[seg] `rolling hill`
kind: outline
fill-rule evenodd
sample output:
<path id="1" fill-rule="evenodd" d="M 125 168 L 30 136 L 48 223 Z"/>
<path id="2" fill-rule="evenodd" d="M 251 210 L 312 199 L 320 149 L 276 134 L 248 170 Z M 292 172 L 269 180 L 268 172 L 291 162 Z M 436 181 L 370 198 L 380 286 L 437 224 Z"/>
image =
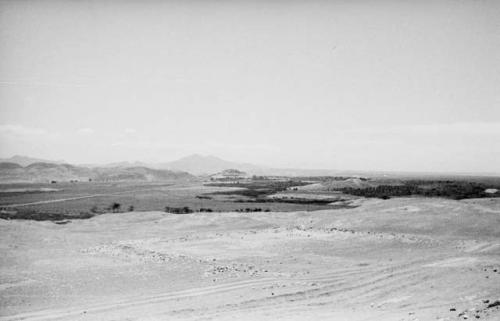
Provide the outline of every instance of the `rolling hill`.
<path id="1" fill-rule="evenodd" d="M 60 164 L 39 162 L 24 166 L 14 163 L 5 162 L 0 164 L 0 183 L 43 183 L 55 181 L 57 182 L 78 181 L 160 181 L 183 180 L 191 180 L 196 178 L 190 174 L 185 172 L 165 170 L 153 169 L 145 167 L 99 167 L 91 168 L 66 164 Z"/>
<path id="2" fill-rule="evenodd" d="M 26 156 L 16 155 L 11 157 L 7 158 L 0 159 L 0 163 L 13 163 L 18 164 L 24 167 L 34 163 L 46 163 L 61 164 L 65 163 L 64 161 L 60 160 L 56 161 L 44 159 L 30 157 Z"/>

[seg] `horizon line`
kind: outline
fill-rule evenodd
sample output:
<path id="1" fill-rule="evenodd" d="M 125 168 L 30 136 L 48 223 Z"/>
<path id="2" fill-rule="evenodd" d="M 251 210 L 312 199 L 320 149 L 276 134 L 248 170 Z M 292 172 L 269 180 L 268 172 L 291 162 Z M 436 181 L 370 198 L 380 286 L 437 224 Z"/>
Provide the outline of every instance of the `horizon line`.
<path id="1" fill-rule="evenodd" d="M 417 175 L 435 176 L 442 175 L 475 176 L 500 176 L 500 172 L 485 172 L 463 171 L 433 171 L 411 170 L 400 170 L 354 169 L 345 169 L 298 167 L 271 167 L 266 165 L 240 162 L 224 159 L 214 155 L 210 154 L 193 153 L 173 160 L 167 161 L 148 162 L 139 160 L 129 161 L 98 162 L 92 163 L 69 162 L 63 159 L 57 160 L 46 159 L 41 157 L 36 157 L 16 154 L 12 156 L 0 158 L 1 162 L 4 163 L 9 159 L 17 157 L 21 157 L 42 160 L 33 162 L 25 166 L 20 166 L 25 167 L 35 163 L 54 163 L 85 167 L 92 166 L 96 167 L 110 165 L 117 163 L 143 163 L 142 167 L 153 168 L 158 165 L 166 163 L 171 163 L 186 158 L 194 156 L 211 157 L 227 162 L 254 166 L 269 170 L 286 170 L 309 171 L 320 171 L 329 172 L 348 173 L 352 174 L 357 173 L 388 174 L 393 174 L 406 175 L 410 174 Z"/>

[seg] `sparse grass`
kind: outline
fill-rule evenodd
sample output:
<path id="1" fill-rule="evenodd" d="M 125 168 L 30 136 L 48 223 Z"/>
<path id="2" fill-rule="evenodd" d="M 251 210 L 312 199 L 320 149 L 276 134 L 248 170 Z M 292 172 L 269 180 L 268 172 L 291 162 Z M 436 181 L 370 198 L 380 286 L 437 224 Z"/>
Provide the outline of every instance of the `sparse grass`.
<path id="1" fill-rule="evenodd" d="M 167 206 L 166 208 L 165 206 L 165 212 L 173 214 L 189 214 L 194 212 L 193 210 L 186 206 L 182 207 L 171 207 Z"/>
<path id="2" fill-rule="evenodd" d="M 0 219 L 4 219 L 8 220 L 12 219 L 23 220 L 48 221 L 54 221 L 54 222 L 67 220 L 80 219 L 88 219 L 98 214 L 88 212 L 74 213 L 49 213 L 41 211 L 32 210 L 26 209 L 22 209 L 12 212 L 8 212 L 0 211 Z"/>
<path id="3" fill-rule="evenodd" d="M 164 211 L 166 206 L 177 208 L 187 207 L 195 212 L 213 212 L 244 211 L 248 208 L 259 208 L 275 212 L 302 211 L 310 211 L 323 209 L 350 208 L 349 206 L 331 204 L 332 200 L 301 197 L 272 198 L 266 197 L 294 186 L 299 186 L 311 183 L 297 179 L 279 181 L 271 180 L 258 180 L 245 183 L 214 183 L 206 185 L 199 183 L 191 183 L 179 185 L 152 183 L 100 183 L 58 184 L 58 192 L 0 193 L 0 208 L 6 208 L 0 214 L 0 218 L 9 219 L 49 220 L 54 221 L 89 218 L 113 210 L 108 207 L 114 203 L 121 204 L 121 209 L 132 211 Z M 387 182 L 380 186 L 361 189 L 340 189 L 344 193 L 360 196 L 385 198 L 414 195 L 452 198 L 459 199 L 478 197 L 499 197 L 500 193 L 492 194 L 485 193 L 486 188 L 500 188 L 498 179 L 485 178 L 470 180 L 463 178 L 451 180 L 435 180 L 431 179 L 411 180 L 394 180 L 398 185 Z M 0 191 L 11 188 L 41 188 L 52 187 L 52 184 L 0 184 Z M 48 201 L 78 197 L 87 195 L 97 195 L 89 198 L 59 202 L 13 207 L 8 205 Z"/>
<path id="4" fill-rule="evenodd" d="M 315 205 L 326 205 L 332 203 L 332 200 L 326 199 L 301 198 L 269 198 L 259 197 L 254 200 L 234 200 L 234 202 L 239 203 L 245 202 L 246 203 L 285 203 L 294 204 Z"/>
<path id="5" fill-rule="evenodd" d="M 231 187 L 243 188 L 239 190 L 217 192 L 211 194 L 230 195 L 239 195 L 251 197 L 256 197 L 273 194 L 277 192 L 283 191 L 291 187 L 298 186 L 303 186 L 311 183 L 299 180 L 286 180 L 282 181 L 268 180 L 252 180 L 252 181 L 237 183 L 216 183 L 206 184 L 206 186 Z"/>
<path id="6" fill-rule="evenodd" d="M 320 199 L 300 197 L 288 197 L 284 198 L 276 197 L 267 197 L 276 193 L 281 192 L 293 187 L 306 185 L 311 183 L 295 179 L 293 180 L 278 181 L 272 180 L 262 180 L 238 183 L 226 184 L 207 184 L 210 186 L 222 186 L 239 187 L 242 189 L 216 192 L 208 194 L 209 195 L 241 196 L 245 198 L 240 199 L 236 198 L 229 201 L 237 203 L 282 203 L 306 205 L 311 205 L 324 206 L 330 204 L 333 200 L 325 199 Z M 320 179 L 325 179 L 324 177 L 320 177 Z"/>
<path id="7" fill-rule="evenodd" d="M 291 187 L 298 186 L 302 186 L 310 183 L 298 180 L 273 181 L 275 180 L 253 180 L 248 182 L 234 183 L 215 183 L 207 184 L 207 186 L 230 187 L 237 187 L 242 189 L 235 190 L 215 192 L 208 194 L 211 195 L 236 195 L 248 197 L 258 201 L 264 201 L 265 196 L 271 195 L 278 192 L 283 191 Z"/>
<path id="8" fill-rule="evenodd" d="M 0 208 L 15 204 L 21 204 L 70 198 L 88 195 L 101 194 L 95 197 L 61 202 L 40 204 L 16 207 L 8 207 L 9 210 L 15 210 L 21 213 L 18 217 L 3 214 L 0 218 L 13 219 L 57 220 L 61 219 L 86 218 L 109 212 L 109 205 L 115 202 L 121 204 L 121 208 L 125 210 L 133 206 L 135 212 L 148 211 L 164 211 L 165 206 L 176 207 L 182 207 L 186 206 L 196 212 L 202 209 L 210 209 L 214 212 L 225 212 L 252 207 L 268 208 L 274 212 L 301 211 L 323 209 L 325 205 L 257 202 L 251 200 L 235 203 L 209 196 L 203 197 L 204 193 L 209 193 L 234 190 L 234 188 L 211 186 L 205 186 L 200 183 L 193 183 L 178 185 L 153 183 L 147 184 L 141 182 L 136 184 L 128 183 L 119 184 L 111 183 L 82 182 L 78 184 L 58 184 L 59 191 L 47 193 L 5 193 L 0 196 Z M 2 184 L 0 189 L 29 187 L 34 188 L 51 187 L 51 184 Z"/>

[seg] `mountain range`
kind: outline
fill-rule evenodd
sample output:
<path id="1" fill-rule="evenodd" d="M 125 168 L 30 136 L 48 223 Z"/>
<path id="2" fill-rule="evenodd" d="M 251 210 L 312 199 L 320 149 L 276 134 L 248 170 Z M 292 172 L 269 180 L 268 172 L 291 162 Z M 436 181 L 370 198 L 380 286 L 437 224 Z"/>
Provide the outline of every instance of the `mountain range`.
<path id="1" fill-rule="evenodd" d="M 57 182 L 80 181 L 114 182 L 123 181 L 142 181 L 146 182 L 157 181 L 184 181 L 195 180 L 196 177 L 186 172 L 156 169 L 138 166 L 134 167 L 88 167 L 54 163 L 37 162 L 24 166 L 16 163 L 8 162 L 2 162 L 0 165 L 0 182 L 5 183 L 38 183 Z"/>
<path id="2" fill-rule="evenodd" d="M 232 169 L 243 171 L 250 175 L 289 176 L 311 176 L 334 175 L 340 174 L 340 172 L 335 170 L 313 169 L 276 168 L 248 163 L 229 161 L 215 156 L 209 155 L 193 154 L 170 162 L 156 163 L 127 162 L 110 164 L 126 167 L 137 165 L 160 169 L 166 169 L 176 171 L 183 171 L 188 172 L 194 175 L 211 175 L 222 172 L 225 170 Z"/>
<path id="3" fill-rule="evenodd" d="M 290 169 L 278 169 L 246 163 L 233 162 L 216 157 L 194 154 L 171 162 L 155 163 L 133 162 L 120 162 L 105 164 L 70 165 L 61 161 L 54 161 L 16 155 L 10 158 L 0 159 L 0 182 L 36 182 L 80 180 L 117 181 L 131 180 L 140 181 L 154 181 L 174 179 L 194 179 L 193 175 L 202 176 L 212 175 L 230 169 L 243 171 L 251 175 L 271 175 L 298 176 L 329 175 L 334 171 Z"/>
<path id="4" fill-rule="evenodd" d="M 248 163 L 230 161 L 214 156 L 208 155 L 193 154 L 173 161 L 160 163 L 126 162 L 113 163 L 99 166 L 110 167 L 124 167 L 141 166 L 158 169 L 166 169 L 174 171 L 183 171 L 200 176 L 206 176 L 215 174 L 230 169 L 235 169 L 245 172 L 250 175 L 289 176 L 311 176 L 334 175 L 342 173 L 334 170 L 314 169 L 276 168 Z"/>
<path id="5" fill-rule="evenodd" d="M 390 172 L 345 171 L 314 169 L 273 168 L 246 163 L 228 161 L 214 156 L 206 156 L 194 154 L 170 162 L 156 163 L 134 162 L 121 162 L 106 164 L 97 164 L 75 165 L 68 164 L 63 161 L 55 161 L 16 155 L 10 158 L 0 159 L 0 183 L 13 182 L 40 182 L 81 180 L 110 181 L 155 181 L 178 180 L 194 180 L 198 176 L 207 176 L 219 173 L 229 169 L 242 171 L 249 175 L 282 176 L 377 176 L 385 177 L 400 176 L 416 177 L 414 175 L 443 176 L 438 173 L 414 173 Z M 453 174 L 449 173 L 446 177 L 450 175 L 467 175 L 463 173 Z M 499 174 L 490 174 L 495 177 Z"/>

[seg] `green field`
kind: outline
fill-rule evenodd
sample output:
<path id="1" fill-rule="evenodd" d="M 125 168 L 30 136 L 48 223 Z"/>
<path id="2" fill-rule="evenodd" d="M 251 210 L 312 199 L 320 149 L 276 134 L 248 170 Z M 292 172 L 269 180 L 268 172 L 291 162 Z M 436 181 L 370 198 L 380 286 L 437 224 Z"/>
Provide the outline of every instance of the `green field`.
<path id="1" fill-rule="evenodd" d="M 205 196 L 214 193 L 225 193 L 236 189 L 232 187 L 206 186 L 202 182 L 177 184 L 172 183 L 103 183 L 82 182 L 78 183 L 38 184 L 0 184 L 0 206 L 3 210 L 3 218 L 18 218 L 47 219 L 78 218 L 86 218 L 90 215 L 108 212 L 113 203 L 120 204 L 119 212 L 127 212 L 132 205 L 134 211 L 162 211 L 167 207 L 188 207 L 194 211 L 208 208 L 215 212 L 240 211 L 259 209 L 273 211 L 291 211 L 314 210 L 331 208 L 327 205 L 309 204 L 298 204 L 283 202 L 260 202 L 252 200 L 244 201 L 240 200 L 236 201 L 227 198 Z M 57 191 L 43 192 L 33 190 L 44 188 L 57 189 Z M 26 189 L 26 191 L 12 191 Z"/>
<path id="2" fill-rule="evenodd" d="M 232 182 L 147 182 L 116 182 L 112 183 L 84 182 L 48 184 L 0 184 L 0 218 L 10 219 L 58 220 L 90 217 L 108 212 L 149 211 L 165 211 L 170 213 L 213 212 L 269 212 L 308 211 L 324 209 L 349 208 L 357 205 L 350 205 L 349 200 L 362 197 L 388 199 L 392 197 L 437 197 L 455 199 L 494 197 L 500 197 L 499 178 L 426 179 L 414 180 L 396 179 L 358 179 L 362 187 L 343 187 L 334 185 L 353 181 L 349 177 L 283 178 L 256 178 Z M 313 189 L 302 190 L 299 188 L 314 182 Z"/>

